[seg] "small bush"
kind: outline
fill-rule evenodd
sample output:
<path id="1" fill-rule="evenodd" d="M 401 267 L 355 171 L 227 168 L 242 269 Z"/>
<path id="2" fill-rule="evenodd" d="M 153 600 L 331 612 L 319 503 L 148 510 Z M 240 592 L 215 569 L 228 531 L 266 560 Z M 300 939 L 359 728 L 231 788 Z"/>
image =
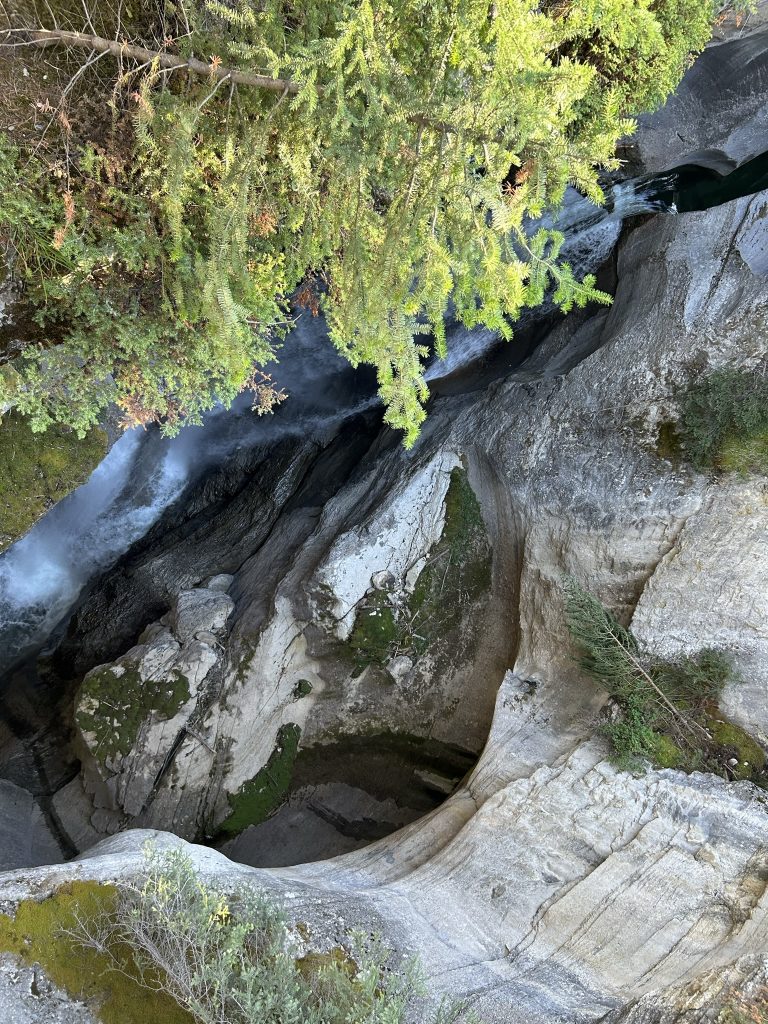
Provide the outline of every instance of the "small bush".
<path id="1" fill-rule="evenodd" d="M 76 934 L 81 945 L 109 957 L 114 949 L 130 950 L 141 982 L 148 988 L 169 995 L 201 1024 L 402 1024 L 411 999 L 421 991 L 417 962 L 409 960 L 398 973 L 387 969 L 388 952 L 379 943 L 352 932 L 344 948 L 297 957 L 298 948 L 281 910 L 264 895 L 242 883 L 233 893 L 203 882 L 183 851 L 161 853 L 148 852 L 148 874 L 143 885 L 121 882 L 114 908 L 97 919 L 82 920 Z M 453 1024 L 465 1010 L 463 1005 L 443 1002 L 433 1024 Z M 114 969 L 121 970 L 121 963 L 112 956 Z"/>
<path id="2" fill-rule="evenodd" d="M 696 468 L 728 470 L 768 474 L 768 379 L 760 373 L 741 370 L 723 370 L 714 372 L 691 386 L 682 398 L 680 421 L 678 425 L 680 442 L 687 457 Z"/>
<path id="3" fill-rule="evenodd" d="M 645 656 L 632 632 L 624 628 L 597 599 L 583 590 L 573 579 L 567 579 L 564 590 L 568 627 L 579 651 L 579 665 L 615 699 L 619 715 L 603 729 L 612 743 L 614 762 L 622 769 L 636 769 L 648 761 L 659 767 L 711 771 L 729 779 L 746 779 L 765 785 L 765 753 L 752 737 L 721 713 L 716 702 L 725 684 L 734 677 L 730 664 L 721 652 L 706 649 L 693 656 L 670 661 Z"/>

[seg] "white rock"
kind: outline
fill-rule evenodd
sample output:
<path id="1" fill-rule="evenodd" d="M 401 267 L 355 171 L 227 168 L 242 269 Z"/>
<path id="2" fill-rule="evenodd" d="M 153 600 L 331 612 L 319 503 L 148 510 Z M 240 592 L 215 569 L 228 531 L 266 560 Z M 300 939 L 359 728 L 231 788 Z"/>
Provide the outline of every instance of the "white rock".
<path id="1" fill-rule="evenodd" d="M 224 628 L 229 617 L 234 608 L 234 602 L 228 595 L 214 590 L 195 589 L 182 591 L 178 594 L 171 611 L 171 626 L 175 635 L 182 643 L 202 631 L 218 632 Z"/>
<path id="2" fill-rule="evenodd" d="M 235 578 L 232 574 L 220 573 L 209 578 L 201 585 L 206 589 L 226 593 L 230 588 Z"/>

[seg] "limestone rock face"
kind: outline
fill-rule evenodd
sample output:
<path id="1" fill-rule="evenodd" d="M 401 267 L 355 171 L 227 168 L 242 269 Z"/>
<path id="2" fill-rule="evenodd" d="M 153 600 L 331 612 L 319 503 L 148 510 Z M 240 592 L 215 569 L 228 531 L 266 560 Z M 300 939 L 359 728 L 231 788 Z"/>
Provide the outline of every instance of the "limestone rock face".
<path id="1" fill-rule="evenodd" d="M 710 489 L 700 509 L 687 520 L 675 543 L 656 568 L 635 609 L 632 629 L 663 658 L 695 652 L 706 646 L 728 651 L 739 678 L 728 687 L 721 702 L 723 710 L 743 727 L 754 731 L 764 744 L 768 742 L 768 595 L 765 560 L 768 549 L 768 495 L 765 480 L 731 478 Z"/>
<path id="2" fill-rule="evenodd" d="M 3 778 L 0 782 L 0 870 L 57 862 L 63 859 L 57 843 L 49 828 L 37 802 L 29 792 Z"/>
<path id="3" fill-rule="evenodd" d="M 126 819 L 141 816 L 154 799 L 159 785 L 173 781 L 165 779 L 174 751 L 186 736 L 194 735 L 203 746 L 207 740 L 194 728 L 220 667 L 225 624 L 235 604 L 224 592 L 202 589 L 180 592 L 165 620 L 170 624 L 154 623 L 143 632 L 137 645 L 113 663 L 92 669 L 85 677 L 76 697 L 75 721 L 82 758 L 82 780 L 95 808 L 89 824 L 99 833 L 115 831 Z M 77 802 L 71 793 L 63 807 L 65 816 L 72 814 Z"/>
<path id="4" fill-rule="evenodd" d="M 768 1010 L 768 955 L 745 955 L 726 967 L 709 970 L 685 985 L 649 994 L 640 998 L 621 1010 L 615 1011 L 604 1018 L 604 1024 L 674 1024 L 683 1020 L 687 1024 L 707 1024 L 714 1019 L 728 1022 L 753 1021 Z"/>
<path id="5" fill-rule="evenodd" d="M 10 956 L 4 954 L 0 959 L 0 1016 L 5 1024 L 93 1024 L 98 1024 L 97 1019 L 84 1004 L 73 1000 L 64 992 L 54 986 L 39 967 L 23 967 Z"/>
<path id="6" fill-rule="evenodd" d="M 211 589 L 197 589 L 181 591 L 176 599 L 170 617 L 170 622 L 173 632 L 180 642 L 185 642 L 200 632 L 216 632 L 223 629 L 234 607 L 234 601 L 225 593 L 221 592 L 219 585 Z M 214 579 L 220 581 L 221 577 Z"/>

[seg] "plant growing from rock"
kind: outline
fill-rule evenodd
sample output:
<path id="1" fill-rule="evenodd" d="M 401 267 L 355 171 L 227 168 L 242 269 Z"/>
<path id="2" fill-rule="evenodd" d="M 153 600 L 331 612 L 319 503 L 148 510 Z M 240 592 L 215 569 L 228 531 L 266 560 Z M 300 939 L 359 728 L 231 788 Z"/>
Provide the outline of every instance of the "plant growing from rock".
<path id="1" fill-rule="evenodd" d="M 748 778 L 764 784 L 765 752 L 749 735 L 722 715 L 717 705 L 718 695 L 733 676 L 729 661 L 718 651 L 706 649 L 693 656 L 666 661 L 643 652 L 632 632 L 621 625 L 605 607 L 571 578 L 566 578 L 563 588 L 568 628 L 578 650 L 580 667 L 611 694 L 619 711 L 616 719 L 603 727 L 613 746 L 614 761 L 622 768 L 638 768 L 645 760 L 661 767 L 677 767 L 687 770 L 708 770 L 732 779 Z"/>
<path id="2" fill-rule="evenodd" d="M 713 372 L 692 384 L 680 398 L 681 413 L 676 428 L 676 442 L 686 457 L 698 470 L 714 469 L 744 473 L 768 474 L 768 379 L 763 371 L 726 369 Z"/>
<path id="3" fill-rule="evenodd" d="M 768 986 L 761 986 L 753 995 L 733 994 L 717 1017 L 716 1024 L 768 1024 Z"/>
<path id="4" fill-rule="evenodd" d="M 376 941 L 351 932 L 345 948 L 301 956 L 282 912 L 270 898 L 244 883 L 229 889 L 206 883 L 195 870 L 190 858 L 179 850 L 161 853 L 147 850 L 147 873 L 143 882 L 120 881 L 115 906 L 100 916 L 82 919 L 71 934 L 83 946 L 109 958 L 114 971 L 125 972 L 125 950 L 131 953 L 132 971 L 147 988 L 168 994 L 201 1024 L 402 1024 L 413 997 L 421 992 L 418 964 L 411 959 L 398 972 L 387 969 L 388 952 Z M 443 1002 L 433 1024 L 453 1024 L 465 1012 L 463 1004 Z"/>

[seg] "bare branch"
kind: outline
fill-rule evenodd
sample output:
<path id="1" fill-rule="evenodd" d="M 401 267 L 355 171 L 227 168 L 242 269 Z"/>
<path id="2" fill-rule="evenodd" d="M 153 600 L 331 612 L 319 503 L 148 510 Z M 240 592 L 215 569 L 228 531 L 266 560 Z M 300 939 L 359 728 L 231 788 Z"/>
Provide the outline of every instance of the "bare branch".
<path id="1" fill-rule="evenodd" d="M 144 62 L 157 61 L 160 68 L 167 69 L 185 68 L 195 75 L 221 81 L 230 80 L 235 83 L 281 93 L 296 94 L 300 91 L 300 84 L 289 80 L 279 79 L 221 66 L 216 67 L 192 57 L 186 59 L 162 52 L 85 33 L 61 30 L 36 29 L 24 31 L 25 44 L 40 48 L 51 46 L 67 46 L 94 51 L 100 54 L 110 54 L 117 58 L 126 57 Z"/>

